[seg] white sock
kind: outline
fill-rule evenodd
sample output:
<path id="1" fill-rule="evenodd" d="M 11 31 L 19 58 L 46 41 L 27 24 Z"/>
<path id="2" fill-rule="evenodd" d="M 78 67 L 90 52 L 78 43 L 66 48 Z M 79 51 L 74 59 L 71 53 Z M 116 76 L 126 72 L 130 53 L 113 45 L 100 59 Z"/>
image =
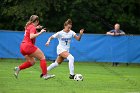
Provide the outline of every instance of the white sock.
<path id="1" fill-rule="evenodd" d="M 74 57 L 70 54 L 67 58 L 69 61 L 69 70 L 71 75 L 74 75 Z"/>
<path id="2" fill-rule="evenodd" d="M 49 66 L 48 68 L 47 66 L 47 71 L 49 71 L 58 66 L 59 65 L 56 61 L 50 65 Z"/>

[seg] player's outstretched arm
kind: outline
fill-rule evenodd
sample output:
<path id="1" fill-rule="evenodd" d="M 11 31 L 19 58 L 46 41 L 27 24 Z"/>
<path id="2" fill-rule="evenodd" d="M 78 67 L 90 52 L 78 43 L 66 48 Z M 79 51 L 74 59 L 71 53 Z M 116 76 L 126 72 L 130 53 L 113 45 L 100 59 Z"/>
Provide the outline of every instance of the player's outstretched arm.
<path id="1" fill-rule="evenodd" d="M 53 36 L 51 36 L 48 40 L 45 45 L 48 46 L 49 46 L 50 42 L 53 38 Z"/>
<path id="2" fill-rule="evenodd" d="M 30 35 L 30 39 L 36 38 L 38 36 L 44 32 L 46 32 L 45 28 L 44 30 L 43 28 L 40 32 L 35 34 L 31 33 Z"/>
<path id="3" fill-rule="evenodd" d="M 40 30 L 38 29 L 43 29 L 43 26 L 39 25 L 35 28 L 37 29 Z"/>
<path id="4" fill-rule="evenodd" d="M 84 31 L 84 29 L 81 29 L 79 35 L 80 36 L 75 35 L 74 38 L 79 41 L 80 41 L 81 38 Z"/>

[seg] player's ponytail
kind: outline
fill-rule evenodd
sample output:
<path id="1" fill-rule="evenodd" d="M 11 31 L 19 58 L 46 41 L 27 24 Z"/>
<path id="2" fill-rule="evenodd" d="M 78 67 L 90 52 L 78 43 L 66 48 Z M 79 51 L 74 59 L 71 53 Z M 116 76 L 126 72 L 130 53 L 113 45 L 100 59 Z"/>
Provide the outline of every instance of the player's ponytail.
<path id="1" fill-rule="evenodd" d="M 38 20 L 39 20 L 39 17 L 36 15 L 32 15 L 27 23 L 26 22 L 25 28 L 26 30 L 27 26 L 28 26 L 32 23 L 33 23 Z"/>
<path id="2" fill-rule="evenodd" d="M 71 19 L 67 19 L 69 20 L 65 21 L 64 26 L 65 26 L 69 25 L 67 24 L 72 25 L 72 20 Z"/>

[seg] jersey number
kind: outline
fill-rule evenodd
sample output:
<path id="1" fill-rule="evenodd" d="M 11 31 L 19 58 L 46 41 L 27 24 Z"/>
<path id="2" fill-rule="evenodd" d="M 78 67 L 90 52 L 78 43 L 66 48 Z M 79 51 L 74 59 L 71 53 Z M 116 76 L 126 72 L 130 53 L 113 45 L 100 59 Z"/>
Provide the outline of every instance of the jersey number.
<path id="1" fill-rule="evenodd" d="M 66 43 L 67 46 L 68 41 L 65 41 Z"/>

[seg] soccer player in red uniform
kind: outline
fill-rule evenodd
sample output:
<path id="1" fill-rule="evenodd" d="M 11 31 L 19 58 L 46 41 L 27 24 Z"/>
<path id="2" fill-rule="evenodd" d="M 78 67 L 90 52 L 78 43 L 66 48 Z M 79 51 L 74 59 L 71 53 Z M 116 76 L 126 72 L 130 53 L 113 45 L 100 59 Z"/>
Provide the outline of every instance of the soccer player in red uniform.
<path id="1" fill-rule="evenodd" d="M 51 75 L 47 74 L 46 66 L 47 68 L 47 66 L 45 57 L 43 52 L 36 46 L 35 45 L 35 40 L 36 42 L 35 38 L 47 30 L 43 29 L 39 32 L 37 34 L 36 28 L 42 28 L 39 24 L 38 26 L 39 22 L 39 17 L 36 15 L 32 15 L 27 23 L 26 22 L 25 31 L 24 38 L 20 46 L 20 51 L 25 58 L 26 60 L 26 62 L 25 62 L 19 66 L 14 68 L 15 72 L 14 74 L 17 79 L 18 77 L 19 71 L 23 70 L 24 69 L 28 68 L 34 65 L 35 63 L 35 59 L 33 58 L 36 58 L 40 60 L 40 65 L 42 72 L 41 77 L 45 78 L 43 79 L 48 79 L 54 77 L 54 75 Z"/>

